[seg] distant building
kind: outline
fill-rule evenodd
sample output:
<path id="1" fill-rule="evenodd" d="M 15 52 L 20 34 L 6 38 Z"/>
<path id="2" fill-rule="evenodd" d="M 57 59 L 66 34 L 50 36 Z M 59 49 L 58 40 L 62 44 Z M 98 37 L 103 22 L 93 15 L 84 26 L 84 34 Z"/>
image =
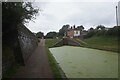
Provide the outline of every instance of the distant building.
<path id="1" fill-rule="evenodd" d="M 80 30 L 79 30 L 75 28 L 76 29 L 68 29 L 67 34 L 67 36 L 71 38 L 78 37 L 80 36 Z"/>
<path id="2" fill-rule="evenodd" d="M 87 31 L 83 30 L 84 31 L 80 31 L 79 29 L 72 27 L 68 29 L 67 33 L 67 37 L 72 38 L 77 38 L 75 37 L 79 38 L 77 37 L 81 38 L 85 35 L 87 35 Z"/>

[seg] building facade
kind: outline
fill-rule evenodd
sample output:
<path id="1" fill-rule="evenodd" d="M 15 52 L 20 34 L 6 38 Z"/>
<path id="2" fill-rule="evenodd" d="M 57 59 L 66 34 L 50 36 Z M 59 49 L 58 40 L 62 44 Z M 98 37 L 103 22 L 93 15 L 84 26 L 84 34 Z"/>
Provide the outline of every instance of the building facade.
<path id="1" fill-rule="evenodd" d="M 67 31 L 67 35 L 69 38 L 80 37 L 80 30 L 76 29 L 70 29 Z"/>

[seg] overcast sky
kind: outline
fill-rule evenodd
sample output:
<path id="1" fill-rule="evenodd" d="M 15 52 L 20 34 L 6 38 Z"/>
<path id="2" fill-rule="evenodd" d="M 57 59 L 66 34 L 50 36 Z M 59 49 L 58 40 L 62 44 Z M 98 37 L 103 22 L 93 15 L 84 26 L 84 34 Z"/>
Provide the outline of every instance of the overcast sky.
<path id="1" fill-rule="evenodd" d="M 107 1 L 101 2 L 101 0 L 96 0 L 98 1 L 90 1 L 92 2 L 84 1 L 70 1 L 72 2 L 64 1 L 53 1 L 47 2 L 49 1 L 43 2 L 35 2 L 34 5 L 35 6 L 39 7 L 41 11 L 39 11 L 39 14 L 34 21 L 35 22 L 30 21 L 26 26 L 33 32 L 40 32 L 38 31 L 44 32 L 45 35 L 47 32 L 54 31 L 58 32 L 61 27 L 66 24 L 70 24 L 71 26 L 76 25 L 76 26 L 81 25 L 83 25 L 86 30 L 90 28 L 91 27 L 95 28 L 96 26 L 102 24 L 100 25 L 105 25 L 107 27 L 112 27 L 116 25 L 115 18 L 115 8 L 117 4 L 118 6 L 118 0 L 117 0 L 114 2 L 113 2 L 109 0 L 109 2 Z"/>

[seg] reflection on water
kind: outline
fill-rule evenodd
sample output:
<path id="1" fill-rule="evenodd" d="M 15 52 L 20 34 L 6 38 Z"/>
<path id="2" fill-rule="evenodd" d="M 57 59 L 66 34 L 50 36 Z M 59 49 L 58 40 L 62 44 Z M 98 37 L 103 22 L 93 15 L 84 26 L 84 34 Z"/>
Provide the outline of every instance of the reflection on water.
<path id="1" fill-rule="evenodd" d="M 107 51 L 92 49 L 80 47 L 66 46 L 62 46 L 64 47 L 50 48 L 51 53 L 52 53 L 56 60 L 59 64 L 62 69 L 65 73 L 68 78 L 117 78 L 118 76 L 118 53 Z"/>

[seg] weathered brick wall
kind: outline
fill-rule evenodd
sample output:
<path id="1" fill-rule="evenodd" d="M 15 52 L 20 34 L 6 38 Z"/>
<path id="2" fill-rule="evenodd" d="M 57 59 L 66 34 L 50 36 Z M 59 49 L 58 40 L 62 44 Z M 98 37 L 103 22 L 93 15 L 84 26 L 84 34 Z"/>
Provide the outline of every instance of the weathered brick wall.
<path id="1" fill-rule="evenodd" d="M 19 33 L 18 38 L 19 42 L 22 54 L 24 62 L 25 64 L 26 62 L 30 56 L 34 51 L 38 44 L 38 40 L 33 33 L 24 26 L 23 25 L 19 25 L 18 28 L 18 35 Z"/>
<path id="2" fill-rule="evenodd" d="M 35 50 L 38 44 L 38 40 L 33 33 L 24 26 L 25 25 L 20 24 L 19 26 L 18 24 L 17 30 L 11 31 L 10 31 L 6 34 L 5 34 L 3 38 L 2 51 L 3 49 L 2 55 L 3 53 L 2 58 L 2 73 L 4 73 L 14 65 L 16 65 L 16 63 L 19 64 L 25 65 L 25 63 L 26 63 L 28 59 L 32 54 Z"/>
<path id="3" fill-rule="evenodd" d="M 16 31 L 12 31 L 14 30 L 7 32 L 6 34 L 2 34 L 2 76 L 4 76 L 4 72 L 5 74 L 7 70 L 11 68 L 15 63 L 16 65 L 15 57 L 14 53 L 15 55 L 14 49 L 15 51 L 14 46 L 16 43 L 17 42 Z"/>

